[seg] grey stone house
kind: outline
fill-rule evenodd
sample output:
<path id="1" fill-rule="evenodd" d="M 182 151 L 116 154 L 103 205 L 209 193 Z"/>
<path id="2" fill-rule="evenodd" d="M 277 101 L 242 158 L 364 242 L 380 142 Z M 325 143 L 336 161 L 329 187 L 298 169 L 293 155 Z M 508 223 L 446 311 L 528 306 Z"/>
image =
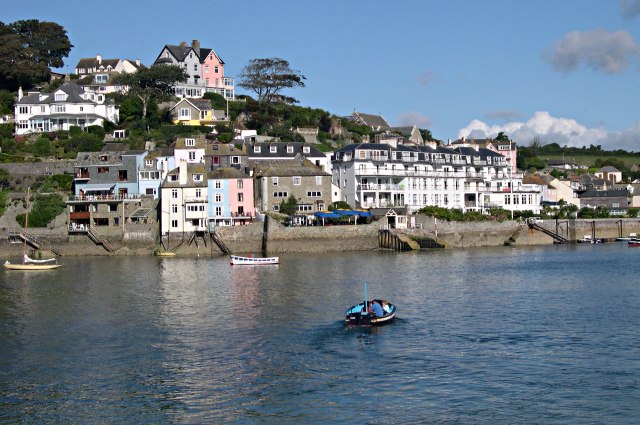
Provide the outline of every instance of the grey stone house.
<path id="1" fill-rule="evenodd" d="M 611 215 L 622 215 L 627 213 L 629 205 L 628 191 L 625 189 L 616 189 L 612 190 L 592 191 L 586 191 L 580 195 L 580 203 L 581 207 L 586 207 L 595 208 L 599 206 L 605 206 Z"/>
<path id="2" fill-rule="evenodd" d="M 327 209 L 331 202 L 331 175 L 309 161 L 302 159 L 294 159 L 292 160 L 266 161 L 256 163 L 254 167 L 254 187 L 255 205 L 258 210 L 263 212 L 272 211 L 279 211 L 280 202 L 287 200 L 289 196 L 294 195 L 298 202 L 298 211 L 302 214 L 310 214 Z"/>

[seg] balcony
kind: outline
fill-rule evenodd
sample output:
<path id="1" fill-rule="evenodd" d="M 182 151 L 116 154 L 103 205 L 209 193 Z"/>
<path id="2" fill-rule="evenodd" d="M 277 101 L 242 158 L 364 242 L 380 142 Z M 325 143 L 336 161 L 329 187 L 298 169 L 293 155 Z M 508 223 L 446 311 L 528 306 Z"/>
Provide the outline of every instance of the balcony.
<path id="1" fill-rule="evenodd" d="M 360 184 L 356 187 L 358 191 L 386 191 L 403 190 L 403 187 L 401 185 L 393 184 Z"/>
<path id="2" fill-rule="evenodd" d="M 84 203 L 107 202 L 135 201 L 141 201 L 141 194 L 104 194 L 100 195 L 74 195 L 67 197 L 66 203 Z"/>

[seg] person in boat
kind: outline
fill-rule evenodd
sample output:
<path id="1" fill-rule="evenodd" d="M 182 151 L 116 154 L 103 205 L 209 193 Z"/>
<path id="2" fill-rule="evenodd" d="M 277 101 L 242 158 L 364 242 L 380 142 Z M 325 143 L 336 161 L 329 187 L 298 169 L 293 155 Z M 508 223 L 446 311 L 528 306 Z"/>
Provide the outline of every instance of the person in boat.
<path id="1" fill-rule="evenodd" d="M 384 316 L 384 312 L 382 307 L 378 301 L 379 300 L 374 300 L 371 304 L 371 310 L 373 314 L 375 314 L 376 317 L 380 317 Z"/>
<path id="2" fill-rule="evenodd" d="M 388 314 L 391 312 L 391 308 L 389 303 L 385 300 L 381 300 L 382 308 L 384 312 L 384 314 Z"/>

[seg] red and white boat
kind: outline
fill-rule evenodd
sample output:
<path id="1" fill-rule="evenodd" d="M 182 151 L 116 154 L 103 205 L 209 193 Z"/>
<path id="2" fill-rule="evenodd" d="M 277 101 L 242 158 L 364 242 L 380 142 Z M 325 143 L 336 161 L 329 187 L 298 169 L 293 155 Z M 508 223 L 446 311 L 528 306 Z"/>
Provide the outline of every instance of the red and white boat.
<path id="1" fill-rule="evenodd" d="M 232 255 L 230 258 L 230 265 L 272 265 L 279 264 L 279 257 L 254 257 L 250 256 L 248 257 L 240 256 L 236 256 Z"/>
<path id="2" fill-rule="evenodd" d="M 632 238 L 627 242 L 629 247 L 640 247 L 640 238 Z"/>

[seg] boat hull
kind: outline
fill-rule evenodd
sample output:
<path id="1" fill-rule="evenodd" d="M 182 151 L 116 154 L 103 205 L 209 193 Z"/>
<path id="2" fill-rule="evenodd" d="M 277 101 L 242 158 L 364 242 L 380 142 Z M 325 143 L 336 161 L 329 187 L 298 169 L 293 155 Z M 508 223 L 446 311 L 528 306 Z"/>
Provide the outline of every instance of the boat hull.
<path id="1" fill-rule="evenodd" d="M 279 257 L 250 257 L 234 256 L 230 256 L 230 264 L 233 265 L 275 265 L 279 264 Z"/>
<path id="2" fill-rule="evenodd" d="M 390 311 L 380 318 L 371 313 L 364 311 L 364 301 L 363 303 L 357 304 L 348 309 L 346 312 L 344 321 L 345 325 L 352 327 L 373 327 L 385 325 L 393 322 L 396 316 L 397 309 L 394 304 L 390 304 Z"/>
<path id="3" fill-rule="evenodd" d="M 51 270 L 56 268 L 61 267 L 61 264 L 13 264 L 6 262 L 4 265 L 5 269 L 12 270 L 35 271 Z"/>
<path id="4" fill-rule="evenodd" d="M 176 255 L 176 253 L 174 252 L 166 251 L 164 252 L 158 252 L 157 251 L 156 256 L 161 257 L 175 257 Z"/>

